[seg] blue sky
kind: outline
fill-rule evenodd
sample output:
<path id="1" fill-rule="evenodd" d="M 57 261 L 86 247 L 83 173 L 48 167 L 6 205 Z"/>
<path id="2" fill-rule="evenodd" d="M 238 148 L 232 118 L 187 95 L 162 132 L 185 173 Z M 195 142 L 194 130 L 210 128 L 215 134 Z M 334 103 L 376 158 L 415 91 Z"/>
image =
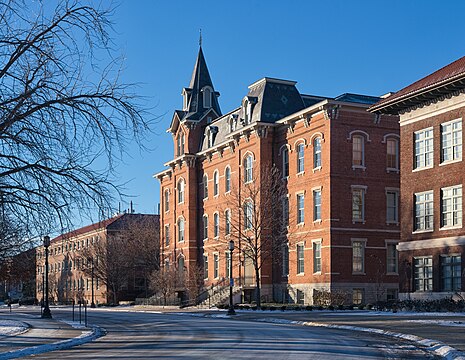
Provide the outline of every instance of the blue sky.
<path id="1" fill-rule="evenodd" d="M 148 138 L 147 145 L 152 150 L 140 152 L 136 147 L 129 149 L 130 156 L 118 168 L 121 182 L 127 182 L 126 192 L 131 195 L 137 212 L 155 213 L 159 198 L 158 181 L 151 176 L 164 168 L 162 164 L 173 157 L 172 136 L 166 132 L 174 110 L 182 107 L 181 89 L 188 86 L 198 49 L 199 28 L 202 28 L 204 53 L 215 88 L 221 95 L 219 100 L 223 114 L 238 106 L 247 90 L 248 85 L 265 76 L 294 80 L 300 92 L 333 97 L 346 92 L 380 95 L 397 90 L 451 62 L 465 55 L 465 24 L 463 20 L 465 2 L 453 1 L 278 1 L 271 0 L 225 1 L 176 1 L 122 0 L 114 15 L 114 41 L 126 58 L 124 81 L 139 84 L 140 95 L 148 97 L 154 113 L 160 116 L 153 135 Z"/>

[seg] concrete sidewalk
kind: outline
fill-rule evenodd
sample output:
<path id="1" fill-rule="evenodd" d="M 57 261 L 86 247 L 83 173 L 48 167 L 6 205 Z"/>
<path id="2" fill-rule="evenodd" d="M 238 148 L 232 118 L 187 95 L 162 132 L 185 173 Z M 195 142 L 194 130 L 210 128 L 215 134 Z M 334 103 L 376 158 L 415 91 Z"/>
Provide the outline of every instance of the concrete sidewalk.
<path id="1" fill-rule="evenodd" d="M 92 340 L 96 335 L 93 329 L 78 326 L 53 319 L 43 319 L 38 315 L 33 315 L 22 313 L 15 311 L 11 313 L 4 311 L 0 311 L 0 319 L 11 320 L 24 322 L 30 326 L 27 332 L 12 336 L 7 336 L 0 338 L 0 359 L 9 359 L 16 358 L 28 355 L 37 354 L 73 346 Z"/>

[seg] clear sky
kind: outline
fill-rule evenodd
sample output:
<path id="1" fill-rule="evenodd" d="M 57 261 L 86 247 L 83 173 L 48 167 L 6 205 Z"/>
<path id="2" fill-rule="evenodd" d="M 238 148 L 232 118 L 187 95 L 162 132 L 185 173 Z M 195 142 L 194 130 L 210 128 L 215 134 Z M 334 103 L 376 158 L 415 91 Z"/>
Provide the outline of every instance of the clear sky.
<path id="1" fill-rule="evenodd" d="M 236 107 L 247 92 L 247 86 L 265 76 L 297 81 L 298 90 L 302 93 L 334 97 L 346 92 L 379 95 L 398 90 L 416 80 L 465 55 L 465 1 L 394 1 L 325 1 L 295 0 L 199 1 L 121 0 L 113 19 L 116 32 L 114 40 L 126 57 L 124 81 L 141 83 L 139 88 L 141 95 L 149 97 L 154 113 L 160 117 L 154 134 L 149 137 L 147 144 L 152 150 L 142 153 L 134 148 L 129 150 L 131 157 L 119 166 L 120 180 L 127 183 L 126 192 L 133 195 L 136 212 L 154 213 L 159 201 L 159 185 L 153 174 L 164 169 L 163 163 L 173 158 L 172 136 L 166 132 L 174 110 L 182 107 L 181 89 L 188 85 L 198 50 L 199 28 L 203 35 L 203 49 L 215 89 L 221 93 L 219 100 L 223 114 Z"/>

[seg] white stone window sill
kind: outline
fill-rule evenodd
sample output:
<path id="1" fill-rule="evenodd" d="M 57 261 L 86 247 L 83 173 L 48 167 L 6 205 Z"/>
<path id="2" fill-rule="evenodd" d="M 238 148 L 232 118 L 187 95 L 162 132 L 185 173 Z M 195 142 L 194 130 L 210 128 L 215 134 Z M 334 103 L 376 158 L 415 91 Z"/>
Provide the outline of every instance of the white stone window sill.
<path id="1" fill-rule="evenodd" d="M 445 161 L 444 161 L 439 164 L 439 166 L 443 166 L 455 163 L 461 162 L 462 160 L 462 158 L 458 159 L 451 160 Z"/>
<path id="2" fill-rule="evenodd" d="M 229 195 L 231 192 L 231 190 L 228 191 L 227 192 L 226 190 L 225 195 Z"/>
<path id="3" fill-rule="evenodd" d="M 297 224 L 297 227 L 304 227 L 305 225 L 305 223 L 303 222 L 301 222 Z"/>
<path id="4" fill-rule="evenodd" d="M 305 171 L 302 171 L 298 173 L 295 175 L 298 177 L 300 177 L 305 175 Z"/>
<path id="5" fill-rule="evenodd" d="M 461 229 L 462 227 L 462 225 L 457 225 L 453 226 L 443 227 L 439 228 L 439 231 L 444 231 L 457 229 Z"/>
<path id="6" fill-rule="evenodd" d="M 364 224 L 367 222 L 364 220 L 352 220 L 352 224 Z"/>
<path id="7" fill-rule="evenodd" d="M 319 167 L 313 168 L 313 173 L 318 172 L 316 171 L 321 171 L 322 167 L 320 165 Z"/>
<path id="8" fill-rule="evenodd" d="M 429 165 L 431 166 L 416 168 L 411 171 L 413 172 L 417 172 L 429 169 L 432 169 L 433 167 L 433 165 Z"/>
<path id="9" fill-rule="evenodd" d="M 416 234 L 429 233 L 434 231 L 434 229 L 430 229 L 426 230 L 417 230 L 412 232 L 412 234 Z"/>
<path id="10" fill-rule="evenodd" d="M 387 272 L 386 275 L 389 276 L 398 276 L 399 275 L 398 272 Z"/>
<path id="11" fill-rule="evenodd" d="M 366 273 L 364 272 L 353 272 L 352 275 L 366 275 Z"/>
<path id="12" fill-rule="evenodd" d="M 318 220 L 314 220 L 313 222 L 314 226 L 316 224 L 321 224 L 322 222 L 322 220 L 320 219 L 316 219 Z"/>
<path id="13" fill-rule="evenodd" d="M 399 226 L 399 222 L 397 221 L 386 221 L 386 225 L 392 225 Z"/>
<path id="14" fill-rule="evenodd" d="M 322 274 L 321 271 L 317 271 L 319 272 L 314 272 L 313 275 L 321 275 Z"/>
<path id="15" fill-rule="evenodd" d="M 388 173 L 395 173 L 399 174 L 399 172 L 400 170 L 396 168 L 387 168 L 386 171 Z"/>
<path id="16" fill-rule="evenodd" d="M 203 198 L 203 202 L 204 201 L 208 200 L 208 197 Z"/>
<path id="17" fill-rule="evenodd" d="M 352 168 L 353 170 L 360 169 L 364 171 L 366 170 L 366 166 L 360 165 L 352 165 Z"/>
<path id="18" fill-rule="evenodd" d="M 297 276 L 303 276 L 306 274 L 302 273 L 298 273 L 298 274 L 295 275 Z"/>

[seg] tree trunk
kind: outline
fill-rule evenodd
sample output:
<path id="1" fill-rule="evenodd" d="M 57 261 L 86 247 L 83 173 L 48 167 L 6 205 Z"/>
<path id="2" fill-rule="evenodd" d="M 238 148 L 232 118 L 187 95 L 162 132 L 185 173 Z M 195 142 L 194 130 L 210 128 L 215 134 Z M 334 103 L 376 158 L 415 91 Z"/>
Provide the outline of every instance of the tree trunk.
<path id="1" fill-rule="evenodd" d="M 261 306 L 261 298 L 260 279 L 259 268 L 256 262 L 255 267 L 255 273 L 256 289 L 255 293 L 256 295 L 256 299 L 257 307 L 260 308 Z"/>

